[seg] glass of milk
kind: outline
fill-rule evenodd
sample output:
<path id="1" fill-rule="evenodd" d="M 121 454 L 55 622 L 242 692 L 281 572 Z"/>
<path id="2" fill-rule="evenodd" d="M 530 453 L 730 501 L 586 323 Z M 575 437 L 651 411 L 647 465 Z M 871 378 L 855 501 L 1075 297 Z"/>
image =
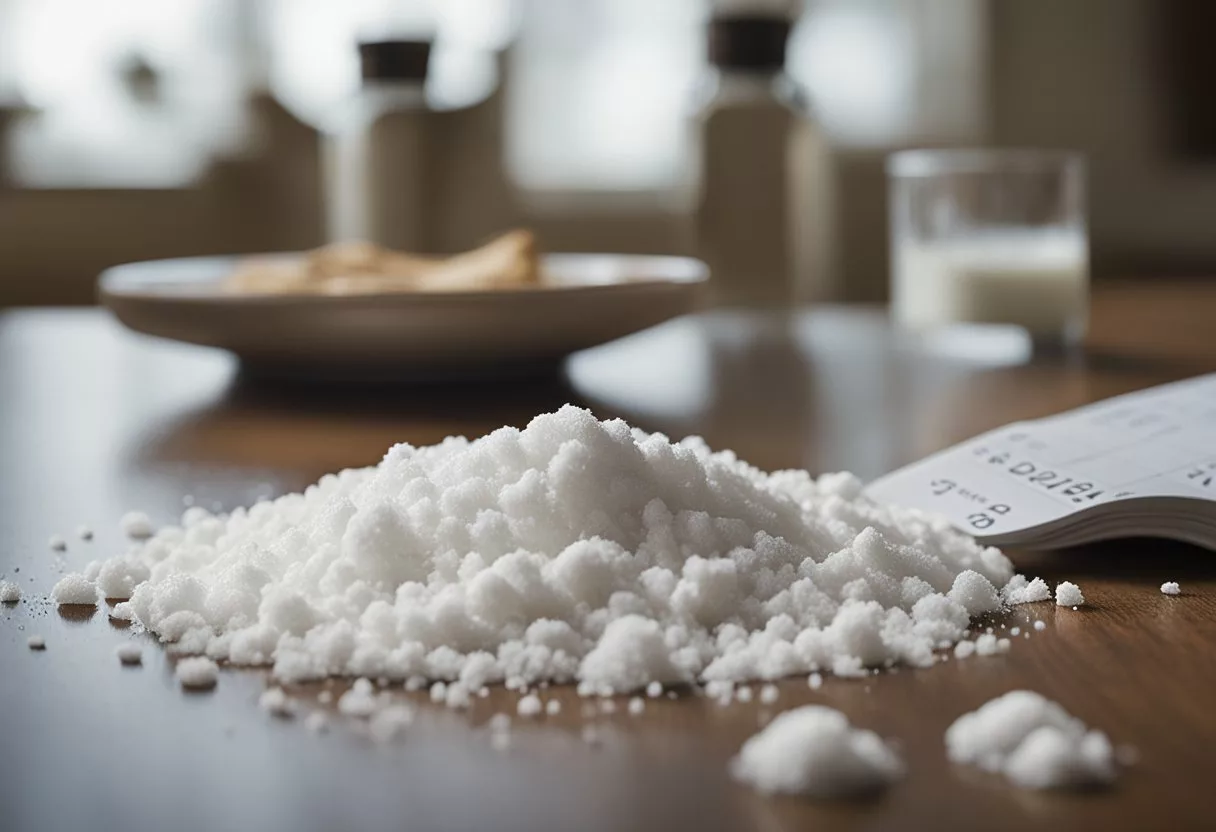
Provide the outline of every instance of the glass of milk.
<path id="1" fill-rule="evenodd" d="M 1085 213 L 1085 164 L 1079 153 L 1026 150 L 917 150 L 895 153 L 888 159 L 892 245 L 892 310 L 895 321 L 907 330 L 927 332 L 958 324 L 994 324 L 1020 326 L 1035 343 L 1065 345 L 1078 342 L 1084 335 L 1087 317 L 1089 268 Z"/>

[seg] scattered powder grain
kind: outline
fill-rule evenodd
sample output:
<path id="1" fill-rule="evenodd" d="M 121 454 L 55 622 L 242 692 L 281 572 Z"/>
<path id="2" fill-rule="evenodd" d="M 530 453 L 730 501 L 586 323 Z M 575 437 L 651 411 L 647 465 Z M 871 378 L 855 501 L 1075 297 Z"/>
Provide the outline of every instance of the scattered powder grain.
<path id="1" fill-rule="evenodd" d="M 628 706 L 628 711 L 630 715 L 638 716 L 644 712 L 646 706 L 644 698 L 639 697 L 634 697 L 630 699 Z"/>
<path id="2" fill-rule="evenodd" d="M 600 733 L 596 726 L 592 725 L 584 725 L 581 730 L 581 737 L 584 743 L 594 746 L 598 745 L 603 741 Z"/>
<path id="3" fill-rule="evenodd" d="M 137 540 L 147 539 L 153 536 L 155 529 L 149 516 L 141 511 L 129 511 L 120 518 L 119 525 L 123 534 L 129 538 Z"/>
<path id="4" fill-rule="evenodd" d="M 1018 637 L 1021 633 L 1021 628 L 1016 626 L 1011 628 L 1009 632 L 1012 637 Z"/>
<path id="5" fill-rule="evenodd" d="M 48 545 L 51 550 L 58 552 L 66 551 L 67 547 L 66 539 L 61 535 L 56 534 L 49 537 L 48 541 Z"/>
<path id="6" fill-rule="evenodd" d="M 22 595 L 20 587 L 15 582 L 4 581 L 0 581 L 0 602 L 5 603 L 15 603 L 21 600 Z"/>
<path id="7" fill-rule="evenodd" d="M 953 762 L 974 765 L 986 771 L 1002 774 L 1017 786 L 1030 789 L 1081 788 L 1107 785 L 1115 779 L 1114 752 L 1104 733 L 1088 730 L 1082 722 L 1072 717 L 1060 706 L 1036 693 L 1022 690 L 1008 693 L 959 718 L 947 731 L 945 737 L 949 759 Z"/>
<path id="8" fill-rule="evenodd" d="M 663 692 L 663 687 L 661 683 L 657 681 L 651 681 L 646 688 L 646 695 L 650 698 L 659 698 Z"/>
<path id="9" fill-rule="evenodd" d="M 218 679 L 218 667 L 214 661 L 206 657 L 198 656 L 180 659 L 177 663 L 175 669 L 175 674 L 181 686 L 187 689 L 200 690 L 213 688 L 216 684 Z"/>
<path id="10" fill-rule="evenodd" d="M 552 716 L 558 715 L 561 711 L 561 701 L 554 699 L 550 699 L 545 706 L 545 714 Z"/>
<path id="11" fill-rule="evenodd" d="M 753 692 L 751 688 L 745 685 L 737 689 L 735 693 L 735 697 L 736 701 L 744 703 L 751 702 L 753 698 Z"/>
<path id="12" fill-rule="evenodd" d="M 97 586 L 84 575 L 80 573 L 73 572 L 66 575 L 55 584 L 51 591 L 51 597 L 58 605 L 95 605 L 97 601 Z"/>
<path id="13" fill-rule="evenodd" d="M 1040 620 L 1035 620 L 1033 626 L 1036 631 L 1041 631 L 1045 630 L 1047 625 L 1044 621 Z"/>
<path id="14" fill-rule="evenodd" d="M 821 674 L 817 672 L 813 672 L 808 677 L 808 686 L 815 690 L 820 689 L 823 683 L 823 679 Z"/>
<path id="15" fill-rule="evenodd" d="M 765 704 L 771 704 L 776 702 L 779 697 L 779 690 L 776 685 L 770 684 L 765 684 L 760 691 L 760 701 Z"/>
<path id="16" fill-rule="evenodd" d="M 731 764 L 732 776 L 766 794 L 783 793 L 815 798 L 839 798 L 875 793 L 903 776 L 904 766 L 893 750 L 873 732 L 853 728 L 843 713 L 827 707 L 811 705 L 784 712 L 746 742 Z"/>
<path id="17" fill-rule="evenodd" d="M 1057 586 L 1055 596 L 1057 605 L 1061 606 L 1072 607 L 1083 605 L 1086 602 L 1079 586 L 1074 583 L 1065 581 L 1061 583 Z"/>
<path id="18" fill-rule="evenodd" d="M 836 674 L 859 677 L 897 662 L 926 668 L 935 662 L 934 651 L 957 643 L 974 615 L 997 609 L 1014 575 L 1005 555 L 953 530 L 945 520 L 870 502 L 848 473 L 813 479 L 801 471 L 764 473 L 693 438 L 677 443 L 569 407 L 533 420 L 524 431 L 506 427 L 475 441 L 452 437 L 433 447 L 394 446 L 377 467 L 329 474 L 307 490 L 218 515 L 197 506 L 97 573 L 103 593 L 118 599 L 128 594 L 133 618 L 166 641 L 235 665 L 269 665 L 280 682 L 295 682 L 335 675 L 461 681 L 471 690 L 506 681 L 516 690 L 546 682 L 579 682 L 584 695 L 612 695 L 689 682 L 768 680 L 829 668 Z M 141 529 L 128 514 L 123 531 Z"/>
<path id="19" fill-rule="evenodd" d="M 27 640 L 27 647 L 31 650 L 40 651 L 46 649 L 46 643 L 44 637 L 37 635 L 32 635 Z"/>
<path id="20" fill-rule="evenodd" d="M 305 720 L 305 725 L 308 731 L 315 734 L 325 732 L 328 728 L 328 718 L 322 711 L 313 711 Z"/>
<path id="21" fill-rule="evenodd" d="M 1174 596 L 1179 595 L 1181 591 L 1178 582 L 1168 581 L 1161 585 L 1160 589 L 1161 593 Z"/>
<path id="22" fill-rule="evenodd" d="M 90 527 L 83 525 L 79 525 L 76 530 L 77 537 L 81 540 L 87 542 L 93 540 L 94 536 L 94 533 Z"/>
<path id="23" fill-rule="evenodd" d="M 140 665 L 142 662 L 142 650 L 140 646 L 132 642 L 127 642 L 118 646 L 115 651 L 116 656 L 121 664 L 130 666 L 133 665 Z"/>

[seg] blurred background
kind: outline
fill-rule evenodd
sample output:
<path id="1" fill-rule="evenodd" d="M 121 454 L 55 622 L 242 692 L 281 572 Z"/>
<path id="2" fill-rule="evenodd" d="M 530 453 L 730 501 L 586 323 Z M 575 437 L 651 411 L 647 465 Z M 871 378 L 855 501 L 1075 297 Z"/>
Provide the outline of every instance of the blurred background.
<path id="1" fill-rule="evenodd" d="M 168 256 L 299 249 L 323 243 L 322 135 L 359 83 L 358 40 L 384 32 L 417 34 L 433 40 L 426 91 L 429 106 L 450 115 L 449 169 L 434 247 L 451 251 L 469 248 L 505 226 L 530 225 L 548 250 L 686 253 L 679 192 L 691 96 L 705 65 L 706 0 L 172 0 L 0 0 L 0 306 L 93 303 L 96 273 L 115 263 Z M 1205 41 L 1216 22 L 1216 8 L 1204 0 L 808 0 L 788 43 L 787 72 L 803 86 L 833 150 L 837 266 L 825 295 L 845 301 L 883 300 L 888 286 L 886 154 L 910 146 L 1028 146 L 1079 149 L 1089 160 L 1091 264 L 1095 278 L 1216 273 L 1216 115 L 1208 100 L 1216 59 Z"/>

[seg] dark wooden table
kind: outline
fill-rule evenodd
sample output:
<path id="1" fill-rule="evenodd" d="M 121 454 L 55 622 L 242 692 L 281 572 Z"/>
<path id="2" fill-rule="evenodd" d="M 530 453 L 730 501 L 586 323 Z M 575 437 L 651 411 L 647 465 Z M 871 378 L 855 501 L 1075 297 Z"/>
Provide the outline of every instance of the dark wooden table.
<path id="1" fill-rule="evenodd" d="M 726 762 L 769 709 L 757 703 L 724 709 L 695 698 L 651 703 L 642 717 L 604 717 L 606 743 L 593 749 L 579 739 L 579 702 L 567 691 L 562 715 L 519 724 L 507 754 L 491 751 L 483 722 L 516 699 L 497 691 L 466 714 L 425 706 L 416 724 L 398 742 L 378 747 L 339 725 L 320 738 L 258 710 L 262 673 L 225 671 L 215 692 L 185 696 L 175 688 L 169 660 L 149 641 L 142 669 L 121 668 L 112 651 L 127 636 L 102 615 L 64 615 L 42 600 L 60 571 L 123 550 L 116 518 L 136 506 L 165 522 L 181 512 L 183 497 L 231 508 L 265 493 L 299 488 L 328 470 L 374 463 L 392 442 L 430 443 L 454 432 L 475 435 L 572 401 L 675 435 L 695 432 L 764 468 L 803 466 L 817 472 L 848 468 L 868 478 L 985 429 L 1216 368 L 1216 288 L 1179 284 L 1105 287 L 1095 298 L 1092 339 L 1086 354 L 1024 361 L 1010 355 L 944 356 L 898 340 L 873 310 L 824 309 L 806 316 L 788 335 L 761 335 L 741 320 L 719 320 L 710 328 L 684 320 L 575 358 L 566 379 L 465 388 L 386 391 L 283 388 L 241 378 L 227 356 L 127 335 L 98 311 L 31 311 L 0 314 L 0 574 L 19 580 L 28 600 L 0 612 L 0 830 L 470 829 L 560 829 L 1029 828 L 1183 829 L 1216 826 L 1216 555 L 1160 542 L 1129 543 L 1051 555 L 1018 554 L 1018 566 L 1031 573 L 1079 581 L 1090 605 L 1077 613 L 1040 604 L 1011 614 L 1010 624 L 1043 617 L 1048 627 L 1001 658 L 977 658 L 863 681 L 828 679 L 816 693 L 801 678 L 783 682 L 777 709 L 819 701 L 898 741 L 909 766 L 908 778 L 875 803 L 828 805 L 759 798 L 729 781 Z M 1041 691 L 1140 756 L 1109 794 L 1024 794 L 946 762 L 941 735 L 953 718 L 1014 687 Z M 1185 595 L 1167 599 L 1157 588 L 1166 578 L 1181 581 Z M 69 536 L 68 552 L 56 557 L 46 543 L 55 532 Z M 97 530 L 92 544 L 72 536 L 79 523 Z M 31 633 L 47 638 L 44 654 L 26 648 Z"/>

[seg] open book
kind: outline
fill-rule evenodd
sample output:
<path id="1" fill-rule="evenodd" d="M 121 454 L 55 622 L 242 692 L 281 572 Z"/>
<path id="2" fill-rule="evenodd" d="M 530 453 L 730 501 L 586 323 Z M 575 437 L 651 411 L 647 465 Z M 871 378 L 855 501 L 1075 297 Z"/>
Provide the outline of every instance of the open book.
<path id="1" fill-rule="evenodd" d="M 1119 537 L 1150 536 L 1173 538 L 1216 549 L 1216 373 L 1128 394 L 1043 419 L 1012 424 L 982 435 L 878 479 L 865 490 L 870 498 L 942 514 L 959 528 L 992 545 L 1054 548 Z"/>

